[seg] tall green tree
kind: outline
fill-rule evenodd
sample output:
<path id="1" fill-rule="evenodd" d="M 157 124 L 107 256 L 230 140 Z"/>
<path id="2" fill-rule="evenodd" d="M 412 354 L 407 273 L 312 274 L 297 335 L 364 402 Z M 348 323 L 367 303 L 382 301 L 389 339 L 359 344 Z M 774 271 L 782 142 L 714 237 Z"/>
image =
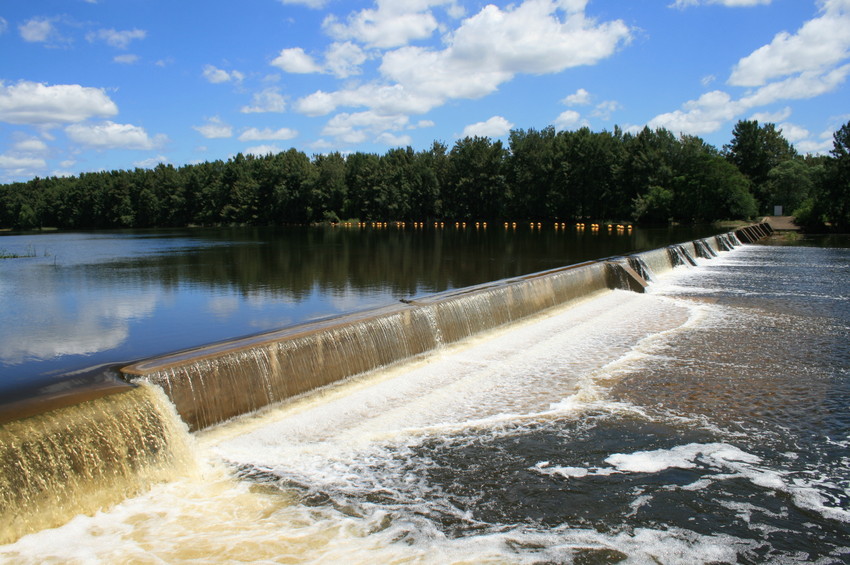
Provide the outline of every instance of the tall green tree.
<path id="1" fill-rule="evenodd" d="M 443 191 L 448 177 L 449 163 L 448 148 L 444 143 L 435 141 L 428 150 L 416 154 L 415 165 L 418 180 L 411 197 L 411 220 L 431 220 L 441 217 L 443 212 Z"/>
<path id="2" fill-rule="evenodd" d="M 385 205 L 382 198 L 381 191 L 382 187 L 381 164 L 379 156 L 371 153 L 356 152 L 346 157 L 346 181 L 349 206 L 345 216 L 358 218 L 363 221 L 377 221 L 385 218 Z"/>
<path id="3" fill-rule="evenodd" d="M 833 134 L 833 147 L 828 158 L 825 163 L 825 167 L 821 200 L 826 218 L 833 230 L 845 233 L 850 229 L 850 122 L 847 122 Z"/>
<path id="4" fill-rule="evenodd" d="M 559 217 L 571 217 L 579 219 L 599 219 L 604 220 L 627 216 L 631 207 L 631 201 L 620 197 L 617 181 L 622 155 L 622 139 L 619 131 L 612 133 L 604 131 L 598 134 L 585 127 L 572 132 L 561 132 L 557 137 L 556 152 L 560 165 L 560 180 L 557 187 L 562 191 L 554 196 L 561 200 Z"/>
<path id="5" fill-rule="evenodd" d="M 782 206 L 784 214 L 790 214 L 802 205 L 812 192 L 815 178 L 818 169 L 809 165 L 802 159 L 797 158 L 783 161 L 773 168 L 768 174 L 764 189 L 769 201 L 775 206 Z"/>
<path id="6" fill-rule="evenodd" d="M 668 222 L 672 213 L 674 168 L 681 144 L 669 130 L 663 129 L 652 130 L 646 127 L 635 135 L 625 135 L 623 153 L 618 182 L 625 204 L 631 203 L 631 216 L 636 220 L 657 223 Z M 627 217 L 621 213 L 621 217 Z"/>
<path id="7" fill-rule="evenodd" d="M 409 219 L 411 200 L 417 181 L 413 164 L 416 155 L 410 146 L 404 149 L 398 148 L 389 150 L 381 159 L 382 173 L 382 194 L 385 204 L 386 212 L 385 218 L 391 220 L 400 220 Z"/>
<path id="8" fill-rule="evenodd" d="M 738 168 L 752 182 L 753 192 L 759 203 L 760 209 L 766 213 L 771 212 L 774 203 L 770 201 L 770 194 L 767 182 L 770 171 L 784 161 L 797 157 L 797 152 L 793 147 L 782 135 L 773 123 L 759 124 L 758 120 L 741 120 L 735 125 L 731 142 L 723 148 L 726 158 Z"/>
<path id="9" fill-rule="evenodd" d="M 159 208 L 153 225 L 176 226 L 183 226 L 192 223 L 196 196 L 192 191 L 187 189 L 186 182 L 185 168 L 179 170 L 169 164 L 160 163 L 151 171 L 147 171 L 146 176 L 150 178 L 150 183 L 158 201 Z"/>
<path id="10" fill-rule="evenodd" d="M 221 212 L 229 199 L 229 189 L 223 181 L 223 176 L 225 168 L 225 163 L 219 160 L 199 164 L 195 169 L 195 174 L 188 182 L 197 190 L 198 198 L 198 206 L 195 218 L 195 223 L 206 225 L 218 225 L 221 221 Z"/>
<path id="11" fill-rule="evenodd" d="M 510 190 L 506 200 L 512 217 L 531 219 L 543 219 L 562 212 L 558 207 L 558 182 L 559 164 L 556 159 L 555 148 L 556 133 L 554 127 L 549 127 L 542 130 L 527 130 L 517 129 L 510 132 L 509 143 L 510 155 L 506 164 L 506 175 Z"/>
<path id="12" fill-rule="evenodd" d="M 124 171 L 113 171 L 107 174 L 106 181 L 101 187 L 100 197 L 103 214 L 100 219 L 100 227 L 111 228 L 122 228 L 134 226 L 136 219 L 133 201 L 133 187 L 131 173 Z"/>
<path id="13" fill-rule="evenodd" d="M 749 218 L 757 214 L 757 203 L 749 189 L 750 181 L 739 169 L 719 154 L 716 149 L 695 136 L 683 136 L 681 140 L 682 147 L 680 160 L 677 166 L 677 176 L 675 182 L 673 210 L 675 218 L 686 222 L 713 221 L 726 219 Z"/>
<path id="14" fill-rule="evenodd" d="M 224 192 L 224 201 L 220 211 L 220 222 L 228 224 L 256 224 L 259 218 L 260 200 L 260 186 L 253 174 L 253 166 L 256 161 L 255 156 L 239 154 L 225 164 L 221 180 L 222 188 Z"/>
<path id="15" fill-rule="evenodd" d="M 453 220 L 494 220 L 503 217 L 505 208 L 505 199 L 507 186 L 504 171 L 506 152 L 500 140 L 493 141 L 489 138 L 476 136 L 459 139 L 451 150 L 447 178 L 443 192 L 444 217 Z"/>
<path id="16" fill-rule="evenodd" d="M 346 172 L 346 165 L 345 160 L 339 152 L 334 152 L 326 155 L 315 155 L 313 162 L 316 169 L 316 175 L 311 186 L 311 200 L 308 209 L 308 217 L 309 221 L 337 220 L 346 207 L 347 199 L 347 189 L 345 180 Z"/>
<path id="17" fill-rule="evenodd" d="M 271 205 L 273 212 L 271 220 L 274 224 L 287 223 L 305 223 L 310 221 L 308 212 L 311 200 L 311 191 L 317 175 L 316 168 L 307 155 L 293 148 L 285 152 L 280 153 L 272 157 L 272 166 L 274 170 L 274 187 Z"/>

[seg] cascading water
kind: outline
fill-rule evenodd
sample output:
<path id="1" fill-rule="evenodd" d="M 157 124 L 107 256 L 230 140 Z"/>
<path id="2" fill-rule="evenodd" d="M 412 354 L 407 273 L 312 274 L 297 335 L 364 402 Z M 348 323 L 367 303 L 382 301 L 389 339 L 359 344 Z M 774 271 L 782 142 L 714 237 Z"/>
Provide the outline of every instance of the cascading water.
<path id="1" fill-rule="evenodd" d="M 671 261 L 674 266 L 696 266 L 697 262 L 684 246 L 680 245 L 674 245 L 667 248 L 670 255 Z"/>
<path id="2" fill-rule="evenodd" d="M 150 360 L 122 369 L 125 374 L 162 386 L 192 430 L 201 429 L 352 376 L 404 361 L 446 344 L 450 344 L 556 307 L 622 286 L 605 262 L 595 262 L 424 297 L 393 306 L 323 321 Z"/>
<path id="3" fill-rule="evenodd" d="M 717 256 L 716 251 L 704 240 L 695 240 L 693 243 L 698 257 L 706 259 L 711 259 Z"/>
<path id="4" fill-rule="evenodd" d="M 735 246 L 741 244 L 737 240 L 733 241 L 734 234 L 720 234 L 715 237 L 715 241 L 719 249 L 723 251 L 731 251 Z"/>
<path id="5" fill-rule="evenodd" d="M 653 280 L 653 276 L 652 271 L 644 259 L 644 258 L 638 255 L 634 255 L 627 258 L 630 265 L 645 281 L 650 282 Z"/>
<path id="6" fill-rule="evenodd" d="M 192 463 L 185 426 L 179 420 L 167 398 L 155 387 L 144 385 L 130 391 L 103 397 L 5 424 L 0 430 L 0 543 L 8 543 L 25 534 L 60 525 L 78 514 L 91 514 L 145 490 L 155 483 L 171 480 L 191 469 Z"/>

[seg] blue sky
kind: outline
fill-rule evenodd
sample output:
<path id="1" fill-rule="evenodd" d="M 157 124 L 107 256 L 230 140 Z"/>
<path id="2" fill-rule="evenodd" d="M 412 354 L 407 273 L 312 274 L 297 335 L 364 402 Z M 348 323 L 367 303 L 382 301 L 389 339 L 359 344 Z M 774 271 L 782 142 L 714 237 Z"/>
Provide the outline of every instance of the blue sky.
<path id="1" fill-rule="evenodd" d="M 382 153 L 397 145 L 425 149 L 436 139 L 450 145 L 467 134 L 506 139 L 508 130 L 546 127 L 637 130 L 647 125 L 700 136 L 717 147 L 729 142 L 735 121 L 749 119 L 776 123 L 802 153 L 826 153 L 832 146 L 832 133 L 850 118 L 850 0 L 520 0 L 488 3 L 476 0 L 243 0 L 239 2 L 216 0 L 27 0 L 0 3 L 0 183 L 44 176 L 226 159 L 239 152 L 260 154 L 294 147 L 309 154 L 362 151 Z"/>

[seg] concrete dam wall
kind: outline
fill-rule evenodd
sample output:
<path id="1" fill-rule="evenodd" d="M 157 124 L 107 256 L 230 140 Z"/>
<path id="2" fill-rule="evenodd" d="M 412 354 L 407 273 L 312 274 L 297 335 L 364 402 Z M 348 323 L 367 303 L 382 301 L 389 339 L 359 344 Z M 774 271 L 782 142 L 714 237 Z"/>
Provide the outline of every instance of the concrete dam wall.
<path id="1" fill-rule="evenodd" d="M 605 291 L 620 289 L 641 292 L 651 276 L 685 264 L 696 264 L 694 257 L 710 258 L 743 242 L 750 243 L 770 234 L 768 224 L 758 224 L 729 233 L 633 255 L 594 261 L 436 294 L 377 309 L 350 314 L 146 360 L 121 369 L 129 381 L 143 380 L 161 386 L 192 431 L 202 429 L 352 376 L 400 362 L 469 337 Z"/>

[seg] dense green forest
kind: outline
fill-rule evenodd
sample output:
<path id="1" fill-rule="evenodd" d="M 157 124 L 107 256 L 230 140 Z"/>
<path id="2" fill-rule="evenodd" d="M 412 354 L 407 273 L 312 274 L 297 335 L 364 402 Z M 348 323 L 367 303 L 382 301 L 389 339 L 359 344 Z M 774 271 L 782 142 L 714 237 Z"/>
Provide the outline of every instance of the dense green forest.
<path id="1" fill-rule="evenodd" d="M 801 157 L 774 125 L 742 120 L 735 125 L 731 142 L 720 150 L 694 136 L 677 137 L 665 129 L 645 129 L 635 134 L 613 131 L 513 130 L 507 144 L 482 137 L 463 138 L 450 147 L 437 141 L 427 150 L 393 149 L 382 155 L 367 153 L 307 155 L 295 149 L 263 157 L 239 154 L 228 160 L 176 167 L 162 164 L 155 168 L 88 173 L 75 177 L 36 178 L 27 182 L 0 185 L 0 228 L 27 229 L 50 227 L 65 229 L 186 226 L 191 225 L 257 225 L 298 224 L 356 218 L 362 221 L 440 221 L 556 220 L 633 221 L 644 223 L 695 222 L 750 218 L 771 212 L 779 204 L 806 226 L 846 231 L 850 224 L 850 121 L 834 134 L 834 148 L 829 156 Z"/>

